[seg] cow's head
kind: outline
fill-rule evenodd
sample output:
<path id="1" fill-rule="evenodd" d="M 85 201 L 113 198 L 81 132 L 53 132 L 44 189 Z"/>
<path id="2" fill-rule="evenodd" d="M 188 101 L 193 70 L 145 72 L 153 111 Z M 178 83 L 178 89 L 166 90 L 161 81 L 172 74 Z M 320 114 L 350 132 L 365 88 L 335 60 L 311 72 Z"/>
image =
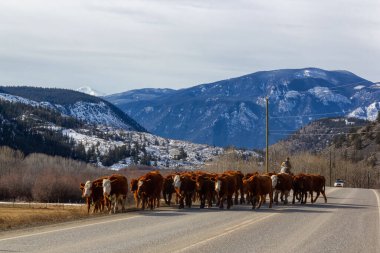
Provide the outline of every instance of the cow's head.
<path id="1" fill-rule="evenodd" d="M 146 191 L 148 186 L 147 187 L 147 182 L 149 182 L 152 180 L 150 179 L 141 179 L 143 180 L 139 180 L 137 185 L 138 185 L 137 193 L 139 196 L 143 196 L 146 195 Z"/>
<path id="2" fill-rule="evenodd" d="M 103 179 L 103 183 L 102 181 L 103 187 L 103 195 L 106 196 L 110 196 L 111 190 L 111 183 L 110 179 Z"/>
<path id="3" fill-rule="evenodd" d="M 181 186 L 181 180 L 180 175 L 175 175 L 174 178 L 173 182 L 173 186 L 176 188 L 180 188 Z"/>
<path id="4" fill-rule="evenodd" d="M 215 181 L 215 190 L 218 194 L 220 192 L 222 184 L 222 181 L 219 179 Z"/>
<path id="5" fill-rule="evenodd" d="M 196 188 L 199 192 L 202 188 L 202 186 L 206 183 L 203 181 L 205 181 L 204 177 L 200 176 L 199 175 L 196 179 Z"/>
<path id="6" fill-rule="evenodd" d="M 83 198 L 90 197 L 92 193 L 92 182 L 90 181 L 88 181 L 84 184 L 82 192 L 82 196 Z"/>
<path id="7" fill-rule="evenodd" d="M 279 179 L 277 175 L 272 175 L 271 177 L 272 183 L 272 187 L 275 188 L 276 188 L 277 184 L 279 183 Z"/>
<path id="8" fill-rule="evenodd" d="M 138 180 L 136 179 L 132 179 L 130 183 L 131 192 L 133 192 L 137 191 L 138 187 Z"/>

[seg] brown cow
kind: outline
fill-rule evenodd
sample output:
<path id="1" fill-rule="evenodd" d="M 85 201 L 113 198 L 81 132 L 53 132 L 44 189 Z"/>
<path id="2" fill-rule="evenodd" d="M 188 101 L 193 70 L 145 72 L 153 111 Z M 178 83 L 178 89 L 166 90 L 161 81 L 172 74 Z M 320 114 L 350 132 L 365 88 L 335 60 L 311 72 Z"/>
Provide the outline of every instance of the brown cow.
<path id="1" fill-rule="evenodd" d="M 171 174 L 165 177 L 163 183 L 163 196 L 166 204 L 170 206 L 171 204 L 172 194 L 176 192 L 174 188 L 173 182 L 174 184 L 174 179 L 173 179 L 175 175 Z"/>
<path id="2" fill-rule="evenodd" d="M 175 190 L 179 197 L 179 209 L 184 208 L 185 204 L 185 202 L 187 207 L 191 208 L 194 195 L 195 195 L 196 185 L 195 179 L 196 181 L 196 179 L 192 173 L 182 173 L 182 174 L 174 176 L 174 181 L 173 183 Z"/>
<path id="3" fill-rule="evenodd" d="M 220 209 L 223 209 L 224 200 L 226 199 L 227 201 L 227 209 L 231 209 L 230 208 L 233 204 L 232 197 L 233 195 L 236 191 L 237 186 L 236 184 L 236 180 L 235 176 L 228 174 L 221 174 L 223 175 L 219 175 L 214 179 L 215 181 L 215 190 L 217 198 L 217 200 Z"/>
<path id="4" fill-rule="evenodd" d="M 267 194 L 269 194 L 270 201 L 269 206 L 270 209 L 272 207 L 273 199 L 273 194 L 272 181 L 270 177 L 269 176 L 261 175 L 254 175 L 247 180 L 246 179 L 247 183 L 248 190 L 250 194 L 250 201 L 252 204 L 252 209 L 255 209 L 257 200 L 259 197 L 259 204 L 257 208 L 260 208 L 262 204 L 263 204 Z"/>
<path id="5" fill-rule="evenodd" d="M 222 174 L 228 174 L 234 176 L 236 188 L 235 189 L 234 199 L 234 203 L 236 206 L 239 202 L 238 203 L 239 192 L 240 194 L 240 204 L 241 204 L 245 203 L 244 192 L 243 179 L 244 175 L 240 172 L 242 171 L 226 171 Z"/>
<path id="6" fill-rule="evenodd" d="M 142 210 L 146 209 L 145 208 L 146 203 L 148 203 L 152 211 L 155 206 L 159 207 L 160 205 L 160 201 L 163 184 L 163 178 L 161 174 L 157 171 L 152 171 L 141 177 L 140 178 L 138 182 L 138 188 L 137 193 L 141 199 L 142 203 Z"/>
<path id="7" fill-rule="evenodd" d="M 293 199 L 292 203 L 294 204 L 295 203 L 295 199 L 297 195 L 300 195 L 300 198 L 301 204 L 306 204 L 307 200 L 307 192 L 309 192 L 311 196 L 311 199 L 313 199 L 312 183 L 312 179 L 310 175 L 301 173 L 300 174 L 293 176 Z"/>
<path id="8" fill-rule="evenodd" d="M 274 201 L 277 205 L 278 203 L 278 196 L 280 192 L 281 194 L 281 200 L 283 199 L 282 196 L 285 196 L 284 203 L 285 204 L 289 203 L 288 202 L 288 197 L 291 190 L 293 186 L 293 177 L 290 175 L 286 173 L 279 173 L 279 174 L 271 176 L 272 182 L 272 186 L 274 190 Z"/>
<path id="9" fill-rule="evenodd" d="M 327 198 L 325 194 L 325 177 L 321 175 L 310 175 L 312 180 L 312 191 L 315 191 L 317 194 L 314 200 L 312 198 L 311 201 L 313 203 L 315 203 L 318 198 L 321 192 L 324 198 L 326 204 L 327 202 Z"/>
<path id="10" fill-rule="evenodd" d="M 116 213 L 118 206 L 118 202 L 120 202 L 122 206 L 122 211 L 124 212 L 126 208 L 126 202 L 128 190 L 128 182 L 126 177 L 122 175 L 118 174 L 114 174 L 109 177 L 110 178 L 103 179 L 103 193 L 105 202 L 108 209 L 111 214 L 112 210 L 112 208 L 114 213 Z M 112 207 L 113 204 L 113 209 Z"/>
<path id="11" fill-rule="evenodd" d="M 92 181 L 87 181 L 85 184 L 83 183 L 80 184 L 80 189 L 82 192 L 82 197 L 86 199 L 87 209 L 89 214 L 91 203 L 94 203 L 94 209 L 92 213 L 96 213 L 98 211 L 103 211 L 104 207 L 103 191 L 102 180 L 107 177 L 103 177 Z"/>
<path id="12" fill-rule="evenodd" d="M 207 202 L 208 208 L 212 207 L 212 202 L 214 198 L 215 192 L 214 185 L 214 181 L 211 180 L 212 176 L 211 176 L 205 173 L 203 174 L 198 173 L 196 177 L 196 190 L 199 196 L 200 202 L 200 208 L 204 208 L 207 200 Z"/>
<path id="13" fill-rule="evenodd" d="M 139 208 L 140 200 L 140 199 L 137 192 L 138 188 L 138 183 L 139 179 L 131 179 L 130 184 L 130 190 L 133 194 L 136 205 L 136 208 Z"/>

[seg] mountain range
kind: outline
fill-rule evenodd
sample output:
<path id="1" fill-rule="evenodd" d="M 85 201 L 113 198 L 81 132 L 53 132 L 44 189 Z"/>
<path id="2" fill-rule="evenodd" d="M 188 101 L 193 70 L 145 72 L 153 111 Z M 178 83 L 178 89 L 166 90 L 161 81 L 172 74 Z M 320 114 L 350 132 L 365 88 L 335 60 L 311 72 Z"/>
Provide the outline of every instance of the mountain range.
<path id="1" fill-rule="evenodd" d="M 70 116 L 90 124 L 95 124 L 135 131 L 146 131 L 143 127 L 118 108 L 109 102 L 103 99 L 79 92 L 65 89 L 31 87 L 0 87 L 0 99 L 6 101 L 24 103 L 36 107 L 44 107 L 60 113 L 67 116 Z"/>
<path id="2" fill-rule="evenodd" d="M 141 89 L 110 95 L 104 98 L 117 106 L 133 118 L 151 133 L 168 138 L 178 139 L 218 146 L 227 146 L 231 145 L 239 147 L 262 148 L 265 144 L 266 96 L 269 102 L 269 141 L 272 145 L 312 121 L 322 118 L 345 116 L 371 120 L 375 119 L 380 108 L 380 84 L 366 80 L 348 71 L 331 71 L 315 68 L 306 68 L 302 69 L 287 69 L 268 71 L 262 71 L 243 76 L 178 90 L 168 89 Z"/>
<path id="3" fill-rule="evenodd" d="M 0 146 L 4 145 L 21 151 L 27 155 L 31 153 L 44 153 L 49 155 L 67 157 L 117 169 L 139 164 L 157 166 L 161 168 L 199 168 L 207 162 L 212 160 L 224 152 L 223 148 L 164 138 L 147 133 L 145 129 L 118 108 L 103 99 L 71 90 L 47 88 L 23 87 L 0 87 Z M 237 153 L 245 157 L 259 155 L 252 151 L 236 150 Z"/>

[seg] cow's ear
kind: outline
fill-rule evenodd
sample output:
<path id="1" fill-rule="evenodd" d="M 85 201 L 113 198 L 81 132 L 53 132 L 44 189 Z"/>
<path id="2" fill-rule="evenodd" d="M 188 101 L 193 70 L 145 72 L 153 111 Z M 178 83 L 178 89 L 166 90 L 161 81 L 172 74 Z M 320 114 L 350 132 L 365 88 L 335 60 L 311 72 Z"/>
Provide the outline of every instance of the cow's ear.
<path id="1" fill-rule="evenodd" d="M 80 189 L 83 190 L 84 188 L 85 183 L 84 185 L 84 183 L 80 183 Z"/>

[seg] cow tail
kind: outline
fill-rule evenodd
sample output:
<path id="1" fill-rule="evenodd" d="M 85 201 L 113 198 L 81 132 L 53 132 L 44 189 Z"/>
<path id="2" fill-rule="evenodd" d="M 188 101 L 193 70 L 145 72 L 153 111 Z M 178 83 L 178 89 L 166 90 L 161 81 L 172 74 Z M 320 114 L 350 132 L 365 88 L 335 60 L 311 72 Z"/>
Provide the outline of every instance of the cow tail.
<path id="1" fill-rule="evenodd" d="M 323 192 L 325 192 L 325 188 L 326 182 L 324 179 L 323 184 Z"/>

